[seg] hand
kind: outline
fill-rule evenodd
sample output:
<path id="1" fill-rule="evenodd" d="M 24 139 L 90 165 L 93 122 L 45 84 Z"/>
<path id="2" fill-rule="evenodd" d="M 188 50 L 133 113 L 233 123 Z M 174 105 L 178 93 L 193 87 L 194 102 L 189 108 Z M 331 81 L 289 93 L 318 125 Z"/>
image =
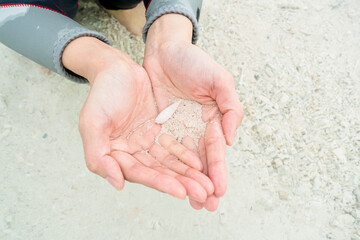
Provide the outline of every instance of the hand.
<path id="1" fill-rule="evenodd" d="M 149 75 L 157 103 L 160 111 L 168 105 L 171 96 L 176 96 L 182 98 L 193 100 L 205 105 L 216 105 L 221 113 L 220 119 L 218 114 L 212 114 L 213 118 L 208 119 L 216 124 L 207 125 L 205 136 L 205 144 L 209 177 L 213 181 L 215 188 L 215 198 L 223 196 L 226 190 L 227 182 L 225 163 L 225 138 L 227 144 L 232 145 L 237 128 L 240 124 L 243 117 L 243 113 L 242 108 L 235 91 L 233 76 L 218 64 L 199 48 L 191 43 L 192 25 L 190 21 L 184 16 L 176 14 L 166 14 L 155 21 L 150 28 L 147 37 L 144 61 L 143 65 Z"/>
<path id="2" fill-rule="evenodd" d="M 139 183 L 182 199 L 187 195 L 197 201 L 204 202 L 208 195 L 213 193 L 213 186 L 210 180 L 204 175 L 172 157 L 174 155 L 184 162 L 199 169 L 202 167 L 199 158 L 193 153 L 180 144 L 169 144 L 175 140 L 161 135 L 159 139 L 160 145 L 156 144 L 157 148 L 148 153 L 145 151 L 154 146 L 155 138 L 162 127 L 154 123 L 157 112 L 149 78 L 143 68 L 135 63 L 128 55 L 105 44 L 93 38 L 80 38 L 72 42 L 65 50 L 63 57 L 63 63 L 69 69 L 87 78 L 91 85 L 90 93 L 80 113 L 79 128 L 83 142 L 86 163 L 89 169 L 93 172 L 108 180 L 118 191 L 124 187 L 124 179 L 129 181 Z M 96 64 L 87 63 L 85 59 L 97 59 Z M 90 56 L 101 52 L 101 56 Z M 85 63 L 90 64 L 84 67 Z"/>
<path id="3" fill-rule="evenodd" d="M 210 165 L 208 161 L 207 154 L 209 154 L 205 141 L 203 137 L 199 139 L 198 148 L 191 137 L 184 137 L 182 140 L 182 144 L 186 147 L 191 150 L 199 156 L 202 162 L 204 167 L 203 172 L 204 174 L 209 175 L 208 169 L 215 168 Z M 210 211 L 214 211 L 217 209 L 219 202 L 219 197 L 213 194 L 208 196 L 208 197 L 204 203 L 197 201 L 193 199 L 189 199 L 190 205 L 195 209 L 199 210 L 204 207 Z M 212 121 L 207 124 L 207 128 L 206 130 L 208 135 L 204 137 L 206 138 L 212 138 L 220 128 L 219 126 L 219 122 Z M 203 111 L 205 116 L 210 117 L 209 114 L 210 112 L 214 112 L 214 107 L 209 107 Z M 221 121 L 219 114 L 214 118 Z M 216 154 L 210 153 L 210 156 Z M 225 176 L 225 185 L 226 183 L 226 174 Z M 220 139 L 216 141 L 221 141 Z"/>

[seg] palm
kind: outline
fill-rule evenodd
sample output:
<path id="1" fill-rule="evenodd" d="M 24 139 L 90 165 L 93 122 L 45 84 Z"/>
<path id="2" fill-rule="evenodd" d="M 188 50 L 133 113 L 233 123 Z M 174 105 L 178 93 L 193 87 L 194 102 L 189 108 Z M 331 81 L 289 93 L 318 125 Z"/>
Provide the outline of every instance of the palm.
<path id="1" fill-rule="evenodd" d="M 144 66 L 150 77 L 154 91 L 155 97 L 160 109 L 165 108 L 168 104 L 168 99 L 172 96 L 188 99 L 195 100 L 202 104 L 211 104 L 216 101 L 209 95 L 209 91 L 212 87 L 213 69 L 219 66 L 216 62 L 212 60 L 202 51 L 194 45 L 181 45 L 169 44 L 161 51 L 157 52 L 157 54 L 148 54 L 144 60 Z"/>
<path id="2" fill-rule="evenodd" d="M 234 127 L 227 124 L 229 116 L 224 119 L 219 110 L 223 113 L 227 113 L 227 104 L 228 99 L 224 98 L 224 94 L 218 94 L 220 90 L 234 88 L 233 82 L 229 81 L 229 85 L 222 88 L 219 86 L 225 86 L 221 82 L 224 76 L 231 78 L 230 74 L 227 72 L 204 52 L 194 45 L 188 44 L 184 44 L 170 43 L 161 50 L 151 54 L 145 55 L 144 66 L 148 73 L 152 83 L 156 100 L 160 111 L 169 105 L 169 101 L 173 95 L 178 97 L 193 100 L 205 105 L 213 105 L 207 111 L 203 111 L 203 118 L 208 122 L 205 134 L 205 149 L 207 157 L 202 157 L 205 166 L 207 166 L 207 172 L 215 187 L 215 196 L 209 198 L 205 205 L 208 209 L 215 210 L 218 203 L 218 197 L 224 195 L 226 188 L 225 149 L 225 142 L 223 130 L 229 132 L 229 129 Z M 194 208 L 198 208 L 202 205 L 192 201 L 191 203 Z"/>
<path id="3" fill-rule="evenodd" d="M 132 154 L 146 150 L 153 144 L 155 138 L 159 132 L 161 127 L 152 121 L 157 115 L 157 110 L 154 103 L 153 95 L 151 91 L 151 86 L 146 74 L 140 67 L 141 76 L 129 80 L 129 75 L 124 79 L 118 80 L 122 76 L 110 76 L 101 82 L 104 86 L 95 89 L 99 89 L 99 96 L 105 96 L 104 102 L 98 102 L 99 111 L 103 113 L 100 117 L 105 118 L 109 128 L 110 152 L 123 151 Z M 112 86 L 110 89 L 105 86 Z M 101 91 L 106 88 L 106 92 Z M 107 99 L 111 100 L 109 103 Z M 95 98 L 99 99 L 96 95 Z"/>
<path id="4" fill-rule="evenodd" d="M 186 194 L 200 201 L 204 201 L 207 195 L 212 193 L 213 189 L 211 182 L 203 175 L 196 174 L 196 170 L 190 168 L 170 155 L 174 149 L 169 148 L 166 141 L 161 144 L 154 143 L 161 127 L 152 121 L 156 117 L 157 113 L 150 83 L 146 73 L 140 66 L 134 65 L 134 69 L 126 70 L 115 68 L 104 72 L 98 76 L 92 87 L 88 98 L 82 110 L 80 120 L 80 130 L 84 144 L 85 158 L 90 170 L 106 178 L 118 189 L 122 189 L 121 178 L 151 187 L 179 198 L 184 198 Z M 178 158 L 182 159 L 184 157 L 179 155 Z"/>

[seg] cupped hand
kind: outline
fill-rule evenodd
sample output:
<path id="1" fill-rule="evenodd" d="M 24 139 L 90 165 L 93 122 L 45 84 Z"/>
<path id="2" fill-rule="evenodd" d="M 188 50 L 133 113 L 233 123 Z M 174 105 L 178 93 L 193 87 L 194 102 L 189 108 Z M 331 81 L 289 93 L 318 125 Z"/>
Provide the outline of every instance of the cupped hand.
<path id="1" fill-rule="evenodd" d="M 213 185 L 209 178 L 198 171 L 202 168 L 201 160 L 192 152 L 172 138 L 160 134 L 158 143 L 154 143 L 161 127 L 153 122 L 158 113 L 156 107 L 149 78 L 144 69 L 133 61 L 128 55 L 92 37 L 81 37 L 69 43 L 62 56 L 62 62 L 67 69 L 89 80 L 91 87 L 88 97 L 80 113 L 79 128 L 83 142 L 86 164 L 91 171 L 105 178 L 118 190 L 123 188 L 125 180 L 138 183 L 172 195 L 179 198 L 183 198 L 187 195 L 194 200 L 204 202 L 208 195 L 212 194 L 214 189 Z"/>
<path id="2" fill-rule="evenodd" d="M 154 123 L 154 119 L 158 113 L 155 104 L 150 81 L 144 69 L 131 60 L 129 56 L 123 54 L 114 62 L 110 63 L 91 80 L 91 89 L 87 99 L 80 113 L 79 128 L 83 142 L 86 164 L 91 171 L 105 178 L 117 189 L 123 189 L 124 179 L 133 182 L 142 184 L 182 199 L 187 195 L 197 201 L 204 202 L 208 194 L 212 194 L 213 188 L 211 181 L 197 170 L 202 168 L 199 158 L 193 153 L 180 144 L 167 144 L 174 139 L 167 139 L 159 144 L 156 151 L 149 151 L 161 129 L 160 125 Z M 174 155 L 187 164 L 177 160 Z M 196 167 L 196 170 L 187 165 Z"/>
<path id="3" fill-rule="evenodd" d="M 185 99 L 194 100 L 204 105 L 216 106 L 215 109 L 208 119 L 204 142 L 204 148 L 206 153 L 207 165 L 207 172 L 214 185 L 215 189 L 214 195 L 206 201 L 212 202 L 210 209 L 215 210 L 218 203 L 218 198 L 225 194 L 227 183 L 227 179 L 225 163 L 225 143 L 231 145 L 235 137 L 236 130 L 240 124 L 243 117 L 243 111 L 235 90 L 234 81 L 232 75 L 228 72 L 203 51 L 198 47 L 192 44 L 188 33 L 192 33 L 192 26 L 190 21 L 186 17 L 176 14 L 167 14 L 156 20 L 150 28 L 147 37 L 144 61 L 143 65 L 149 75 L 158 107 L 160 111 L 169 105 L 169 100 L 174 96 Z M 196 208 L 195 204 L 191 205 Z"/>
<path id="4" fill-rule="evenodd" d="M 144 63 L 144 67 L 148 73 L 152 83 L 156 100 L 160 109 L 165 108 L 169 103 L 168 99 L 174 96 L 197 101 L 202 104 L 207 105 L 217 104 L 222 115 L 222 128 L 228 145 L 231 145 L 235 136 L 236 130 L 240 124 L 243 117 L 243 113 L 242 108 L 235 90 L 234 81 L 232 75 L 228 72 L 198 47 L 190 43 L 174 41 L 164 43 L 158 49 L 152 49 L 149 46 L 145 54 Z"/>

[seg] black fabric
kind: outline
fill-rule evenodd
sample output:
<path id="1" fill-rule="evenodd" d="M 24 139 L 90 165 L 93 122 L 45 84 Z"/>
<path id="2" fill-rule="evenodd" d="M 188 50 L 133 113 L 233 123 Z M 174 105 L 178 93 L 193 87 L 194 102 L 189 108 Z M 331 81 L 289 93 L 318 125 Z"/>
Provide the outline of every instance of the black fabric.
<path id="1" fill-rule="evenodd" d="M 109 10 L 118 10 L 122 9 L 123 10 L 127 9 L 131 9 L 137 6 L 142 0 L 99 0 L 100 4 L 104 7 Z"/>
<path id="2" fill-rule="evenodd" d="M 78 10 L 78 0 L 35 0 L 31 1 L 17 0 L 0 0 L 0 5 L 11 4 L 30 4 L 39 6 L 51 9 L 61 13 L 71 18 L 74 18 Z M 135 7 L 143 0 L 99 0 L 100 4 L 107 9 L 112 10 L 126 9 L 130 9 Z"/>
<path id="3" fill-rule="evenodd" d="M 148 8 L 149 4 L 150 4 L 151 0 L 143 0 L 145 7 Z"/>
<path id="4" fill-rule="evenodd" d="M 35 5 L 51 9 L 61 13 L 71 18 L 74 18 L 77 12 L 78 8 L 78 0 L 35 0 L 31 1 L 17 0 L 0 0 L 0 7 L 1 5 L 12 4 L 28 4 Z"/>

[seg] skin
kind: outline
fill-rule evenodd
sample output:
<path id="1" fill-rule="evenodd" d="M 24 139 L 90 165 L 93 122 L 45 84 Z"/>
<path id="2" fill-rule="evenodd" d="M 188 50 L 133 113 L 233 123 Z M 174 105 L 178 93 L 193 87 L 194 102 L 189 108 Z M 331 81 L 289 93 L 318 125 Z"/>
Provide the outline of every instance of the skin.
<path id="1" fill-rule="evenodd" d="M 106 10 L 107 12 L 116 18 L 119 22 L 121 24 L 126 27 L 127 30 L 134 35 L 139 36 L 141 36 L 142 32 L 142 29 L 146 21 L 145 16 L 145 9 L 144 4 L 138 4 L 135 8 L 131 9 L 123 10 Z"/>
<path id="2" fill-rule="evenodd" d="M 62 60 L 65 67 L 89 80 L 91 87 L 89 95 L 81 111 L 79 122 L 79 128 L 83 142 L 86 162 L 89 169 L 107 180 L 119 191 L 123 188 L 125 180 L 142 184 L 182 199 L 188 195 L 192 207 L 196 209 L 205 208 L 210 211 L 215 211 L 219 203 L 219 198 L 225 194 L 227 183 L 225 160 L 225 144 L 231 145 L 243 117 L 243 112 L 235 91 L 234 81 L 231 75 L 199 48 L 191 44 L 192 32 L 192 24 L 186 17 L 176 14 L 166 14 L 159 18 L 151 25 L 147 37 L 143 67 L 139 66 L 126 54 L 91 37 L 81 37 L 71 42 L 65 49 Z M 199 143 L 199 149 L 195 149 L 192 139 L 185 141 L 182 145 L 167 136 L 161 136 L 158 143 L 154 143 L 155 138 L 161 127 L 153 122 L 158 112 L 169 106 L 169 99 L 173 96 L 197 101 L 202 104 L 212 106 L 203 112 L 203 119 L 208 121 L 205 136 Z M 142 151 L 148 150 L 149 155 Z M 174 155 L 182 161 L 177 161 Z M 159 108 L 155 107 L 155 100 Z"/>
<path id="3" fill-rule="evenodd" d="M 158 107 L 160 111 L 169 106 L 169 99 L 173 96 L 193 100 L 205 105 L 213 105 L 217 106 L 207 118 L 210 122 L 207 126 L 203 146 L 202 160 L 206 167 L 206 172 L 214 184 L 215 189 L 214 194 L 209 196 L 205 203 L 201 203 L 191 200 L 190 203 L 194 209 L 199 209 L 205 206 L 208 210 L 212 211 L 216 210 L 219 202 L 219 198 L 225 194 L 227 185 L 227 178 L 225 162 L 225 144 L 232 145 L 235 137 L 236 131 L 242 120 L 243 116 L 243 111 L 235 91 L 234 81 L 232 75 L 228 72 L 198 47 L 191 43 L 192 35 L 192 24 L 189 19 L 182 15 L 174 14 L 166 14 L 155 21 L 151 26 L 147 36 L 145 54 L 143 65 L 149 75 Z"/>
<path id="4" fill-rule="evenodd" d="M 122 190 L 125 180 L 145 185 L 183 200 L 187 196 L 200 202 L 205 202 L 207 196 L 213 194 L 214 188 L 212 183 L 208 177 L 200 172 L 202 164 L 197 155 L 177 142 L 172 138 L 160 136 L 160 144 L 154 144 L 155 138 L 162 127 L 153 122 L 158 113 L 156 108 L 150 81 L 145 70 L 124 53 L 94 38 L 88 37 L 82 37 L 71 42 L 66 48 L 63 55 L 63 62 L 65 67 L 89 80 L 91 88 L 80 114 L 79 121 L 79 129 L 83 142 L 86 163 L 89 170 L 108 180 L 116 189 Z M 146 154 L 143 150 L 149 150 L 150 154 Z M 183 161 L 178 161 L 175 156 Z"/>

